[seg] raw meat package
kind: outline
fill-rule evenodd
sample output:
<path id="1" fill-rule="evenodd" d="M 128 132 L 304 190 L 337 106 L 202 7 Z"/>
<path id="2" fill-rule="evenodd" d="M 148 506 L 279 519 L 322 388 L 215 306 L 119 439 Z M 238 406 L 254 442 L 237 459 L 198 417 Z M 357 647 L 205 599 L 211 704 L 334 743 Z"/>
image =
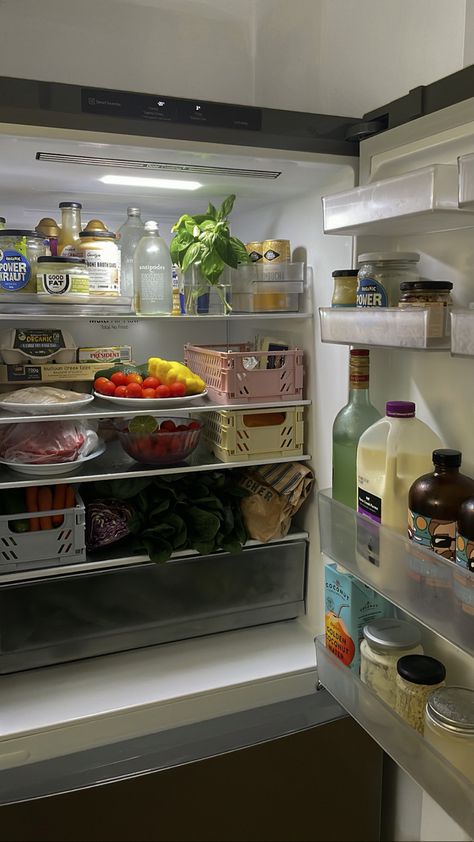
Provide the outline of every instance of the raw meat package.
<path id="1" fill-rule="evenodd" d="M 16 424 L 8 424 L 1 427 L 0 432 L 0 458 L 8 462 L 43 465 L 71 462 L 88 455 L 96 450 L 99 442 L 97 434 L 91 426 L 76 421 L 46 421 L 39 422 Z"/>

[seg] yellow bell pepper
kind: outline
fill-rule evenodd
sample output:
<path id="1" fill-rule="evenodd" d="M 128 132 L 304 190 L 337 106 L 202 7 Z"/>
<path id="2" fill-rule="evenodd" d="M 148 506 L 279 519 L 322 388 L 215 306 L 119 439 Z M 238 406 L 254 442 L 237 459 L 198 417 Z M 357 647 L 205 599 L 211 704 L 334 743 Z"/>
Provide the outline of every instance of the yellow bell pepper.
<path id="1" fill-rule="evenodd" d="M 195 374 L 185 365 L 176 361 L 167 361 L 160 358 L 152 357 L 148 361 L 148 374 L 158 378 L 160 382 L 168 386 L 177 381 L 186 384 L 186 395 L 197 394 L 205 390 L 205 383 L 199 376 Z"/>

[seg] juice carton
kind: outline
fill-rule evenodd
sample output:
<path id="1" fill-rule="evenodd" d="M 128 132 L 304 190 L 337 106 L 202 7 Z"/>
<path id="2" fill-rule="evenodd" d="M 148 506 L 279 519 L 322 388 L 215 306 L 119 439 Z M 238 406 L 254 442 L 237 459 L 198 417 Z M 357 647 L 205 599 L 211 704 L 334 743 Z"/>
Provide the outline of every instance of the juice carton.
<path id="1" fill-rule="evenodd" d="M 393 606 L 372 589 L 362 583 L 351 574 L 338 569 L 336 564 L 330 564 L 325 566 L 325 623 L 326 645 L 342 662 L 358 674 L 360 667 L 360 645 L 363 635 L 363 627 L 373 620 L 393 615 Z"/>

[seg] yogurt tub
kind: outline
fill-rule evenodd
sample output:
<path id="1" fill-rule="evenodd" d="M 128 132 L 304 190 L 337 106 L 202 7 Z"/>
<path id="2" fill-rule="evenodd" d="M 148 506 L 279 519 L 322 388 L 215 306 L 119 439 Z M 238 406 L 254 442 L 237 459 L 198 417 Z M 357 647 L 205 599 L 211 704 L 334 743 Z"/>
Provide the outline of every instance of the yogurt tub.
<path id="1" fill-rule="evenodd" d="M 43 301 L 47 300 L 56 303 L 81 302 L 89 298 L 89 275 L 87 267 L 83 259 L 75 257 L 58 257 L 40 257 L 37 262 L 36 285 L 38 297 Z"/>
<path id="2" fill-rule="evenodd" d="M 36 270 L 38 257 L 47 255 L 49 251 L 44 241 L 43 235 L 35 231 L 23 229 L 0 229 L 0 294 L 36 294 Z"/>

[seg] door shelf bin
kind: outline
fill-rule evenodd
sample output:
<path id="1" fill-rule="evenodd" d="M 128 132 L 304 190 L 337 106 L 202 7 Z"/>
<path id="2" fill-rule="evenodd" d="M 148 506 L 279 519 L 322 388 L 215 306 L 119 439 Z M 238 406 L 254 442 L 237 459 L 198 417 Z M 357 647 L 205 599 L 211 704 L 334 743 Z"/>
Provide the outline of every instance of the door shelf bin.
<path id="1" fill-rule="evenodd" d="M 417 620 L 469 654 L 474 655 L 474 574 L 443 558 L 425 547 L 415 545 L 406 537 L 378 525 L 331 498 L 330 491 L 322 491 L 319 495 L 319 514 L 322 552 Z"/>
<path id="2" fill-rule="evenodd" d="M 294 618 L 305 613 L 306 541 L 284 541 L 246 549 L 240 553 L 178 558 L 163 564 L 147 564 L 61 576 L 0 587 L 0 674 L 153 645 Z"/>
<path id="3" fill-rule="evenodd" d="M 474 309 L 470 310 L 458 311 L 453 311 L 451 315 L 452 334 L 451 341 L 451 351 L 453 355 L 466 356 L 474 356 Z"/>
<path id="4" fill-rule="evenodd" d="M 474 210 L 474 153 L 458 157 L 459 184 L 459 206 Z"/>
<path id="5" fill-rule="evenodd" d="M 353 235 L 383 235 L 390 236 L 466 228 L 474 226 L 474 212 L 458 206 L 458 175 L 457 166 L 453 164 L 437 164 L 392 177 L 323 198 L 324 231 L 328 234 Z"/>
<path id="6" fill-rule="evenodd" d="M 419 733 L 412 728 L 378 697 L 347 667 L 340 662 L 324 645 L 324 637 L 316 639 L 317 664 L 318 676 L 321 683 L 348 712 L 373 738 L 394 761 L 431 795 L 434 800 L 460 825 L 472 836 L 474 832 L 474 803 L 473 799 L 474 785 L 433 748 Z"/>
<path id="7" fill-rule="evenodd" d="M 319 309 L 322 341 L 326 343 L 397 348 L 443 350 L 450 350 L 450 337 L 434 338 L 429 337 L 430 309 L 368 308 L 347 308 L 329 307 Z"/>

